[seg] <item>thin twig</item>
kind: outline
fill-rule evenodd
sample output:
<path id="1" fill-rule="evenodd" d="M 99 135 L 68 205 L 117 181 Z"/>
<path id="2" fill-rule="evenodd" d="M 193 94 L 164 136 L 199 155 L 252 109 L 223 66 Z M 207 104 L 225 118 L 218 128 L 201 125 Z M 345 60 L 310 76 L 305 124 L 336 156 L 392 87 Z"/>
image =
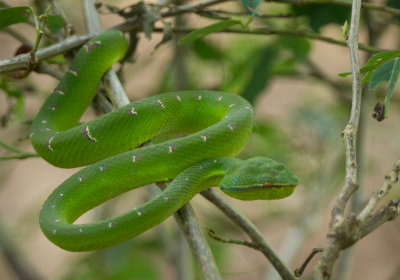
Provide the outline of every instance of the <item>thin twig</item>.
<path id="1" fill-rule="evenodd" d="M 299 268 L 295 269 L 294 273 L 296 277 L 298 277 L 302 276 L 303 273 L 308 264 L 317 253 L 323 252 L 323 248 L 313 248 L 311 252 L 304 262 L 303 263 Z"/>
<path id="2" fill-rule="evenodd" d="M 349 227 L 355 225 L 355 219 L 352 215 L 347 219 L 344 218 L 344 210 L 353 193 L 358 187 L 358 182 L 356 150 L 357 134 L 360 116 L 361 100 L 362 89 L 361 84 L 359 60 L 358 47 L 358 37 L 361 6 L 361 0 L 353 0 L 350 28 L 348 39 L 348 43 L 353 76 L 352 85 L 352 90 L 353 94 L 352 101 L 352 106 L 350 115 L 350 119 L 343 132 L 343 139 L 345 144 L 346 158 L 346 173 L 344 185 L 332 209 L 332 214 L 327 243 L 321 258 L 317 264 L 314 273 L 315 279 L 321 280 L 331 278 L 333 265 L 339 256 L 340 250 L 346 246 L 340 236 L 343 232 L 347 233 L 352 231 Z M 353 236 L 347 236 L 347 238 L 352 240 L 358 238 Z"/>
<path id="3" fill-rule="evenodd" d="M 394 165 L 392 170 L 390 174 L 386 176 L 385 175 L 385 180 L 383 185 L 378 192 L 375 193 L 370 199 L 368 203 L 357 217 L 360 222 L 363 222 L 371 215 L 379 201 L 385 196 L 386 196 L 392 187 L 392 185 L 398 181 L 398 177 L 400 172 L 400 161 L 397 161 Z"/>
<path id="4" fill-rule="evenodd" d="M 249 219 L 242 214 L 225 199 L 210 189 L 201 192 L 202 195 L 211 202 L 217 207 L 228 217 L 237 225 L 245 231 L 252 241 L 259 249 L 270 262 L 284 280 L 294 280 L 296 279 L 293 273 L 280 258 L 279 256 L 272 248 L 268 243 L 262 234 Z"/>
<path id="5" fill-rule="evenodd" d="M 210 237 L 219 242 L 224 243 L 231 244 L 235 244 L 244 246 L 258 250 L 260 250 L 257 246 L 256 244 L 243 240 L 228 239 L 217 236 L 213 230 L 211 229 L 207 229 L 207 232 Z"/>

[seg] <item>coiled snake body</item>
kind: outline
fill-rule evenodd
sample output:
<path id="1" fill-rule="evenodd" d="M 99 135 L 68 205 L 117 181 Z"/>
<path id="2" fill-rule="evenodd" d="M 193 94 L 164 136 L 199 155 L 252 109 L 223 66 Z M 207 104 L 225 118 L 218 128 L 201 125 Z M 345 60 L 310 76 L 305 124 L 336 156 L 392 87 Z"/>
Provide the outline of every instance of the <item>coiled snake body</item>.
<path id="1" fill-rule="evenodd" d="M 231 196 L 245 200 L 282 198 L 291 194 L 298 179 L 283 165 L 269 159 L 259 157 L 244 161 L 232 158 L 243 148 L 252 130 L 253 112 L 250 104 L 241 97 L 223 92 L 201 91 L 171 92 L 137 101 L 86 123 L 78 124 L 79 119 L 97 92 L 98 84 L 105 71 L 124 56 L 127 46 L 126 40 L 121 32 L 113 30 L 104 32 L 90 40 L 78 53 L 66 75 L 47 99 L 33 122 L 31 137 L 32 144 L 41 157 L 53 165 L 68 168 L 89 165 L 69 178 L 56 188 L 43 205 L 40 215 L 40 225 L 47 238 L 60 247 L 72 251 L 83 251 L 107 248 L 127 240 L 158 224 L 174 213 L 200 191 L 211 186 L 220 185 L 222 190 Z M 147 184 L 174 179 L 157 197 L 124 214 L 88 224 L 72 224 L 76 219 L 84 213 L 115 196 Z M 187 136 L 166 141 L 155 145 L 135 148 L 155 137 L 169 134 L 188 134 Z"/>

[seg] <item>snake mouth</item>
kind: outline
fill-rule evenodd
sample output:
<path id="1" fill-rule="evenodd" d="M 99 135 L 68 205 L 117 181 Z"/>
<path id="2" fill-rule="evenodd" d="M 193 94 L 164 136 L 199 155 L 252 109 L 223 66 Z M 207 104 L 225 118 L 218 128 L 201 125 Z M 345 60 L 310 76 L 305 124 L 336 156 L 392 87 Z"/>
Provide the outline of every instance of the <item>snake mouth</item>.
<path id="1" fill-rule="evenodd" d="M 240 186 L 231 187 L 227 187 L 223 185 L 220 186 L 220 188 L 224 190 L 235 191 L 244 191 L 260 189 L 276 189 L 287 188 L 291 188 L 295 187 L 295 185 L 289 184 L 275 184 L 268 182 L 266 182 L 266 183 L 258 185 Z"/>

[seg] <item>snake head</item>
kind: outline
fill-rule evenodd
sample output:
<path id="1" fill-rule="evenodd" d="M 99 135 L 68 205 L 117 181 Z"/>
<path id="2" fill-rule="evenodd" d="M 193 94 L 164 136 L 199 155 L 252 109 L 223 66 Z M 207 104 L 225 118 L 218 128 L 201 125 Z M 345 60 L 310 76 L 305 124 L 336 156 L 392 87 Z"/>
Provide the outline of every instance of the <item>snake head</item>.
<path id="1" fill-rule="evenodd" d="M 288 196 L 292 194 L 296 185 L 298 184 L 298 179 L 285 165 L 268 158 L 262 157 L 256 157 L 243 161 L 238 161 L 227 168 L 226 174 L 220 185 L 221 190 L 230 196 L 241 200 L 276 199 L 280 199 Z"/>

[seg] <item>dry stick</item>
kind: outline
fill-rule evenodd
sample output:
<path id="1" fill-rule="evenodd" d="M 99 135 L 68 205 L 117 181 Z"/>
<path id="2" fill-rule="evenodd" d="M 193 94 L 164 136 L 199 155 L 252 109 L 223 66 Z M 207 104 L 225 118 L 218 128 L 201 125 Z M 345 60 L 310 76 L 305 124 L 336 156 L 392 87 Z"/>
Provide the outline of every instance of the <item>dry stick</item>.
<path id="1" fill-rule="evenodd" d="M 353 0 L 350 28 L 348 40 L 353 77 L 352 84 L 352 105 L 350 119 L 343 132 L 343 140 L 345 144 L 346 158 L 346 173 L 344 185 L 332 209 L 332 216 L 326 246 L 321 258 L 315 267 L 314 276 L 316 280 L 331 279 L 333 265 L 339 256 L 340 251 L 343 247 L 338 232 L 343 233 L 345 230 L 344 225 L 347 221 L 344 216 L 344 210 L 353 193 L 358 187 L 357 161 L 356 156 L 356 150 L 357 134 L 360 114 L 362 87 L 361 88 L 360 70 L 358 56 L 358 40 L 359 24 L 361 5 L 361 0 Z"/>
<path id="2" fill-rule="evenodd" d="M 268 243 L 262 234 L 248 218 L 242 214 L 225 199 L 210 189 L 201 192 L 202 195 L 211 202 L 217 207 L 238 226 L 243 229 L 252 241 L 267 258 L 281 276 L 283 280 L 294 280 L 296 279 L 293 273 L 280 258 L 279 256 L 272 248 Z"/>

